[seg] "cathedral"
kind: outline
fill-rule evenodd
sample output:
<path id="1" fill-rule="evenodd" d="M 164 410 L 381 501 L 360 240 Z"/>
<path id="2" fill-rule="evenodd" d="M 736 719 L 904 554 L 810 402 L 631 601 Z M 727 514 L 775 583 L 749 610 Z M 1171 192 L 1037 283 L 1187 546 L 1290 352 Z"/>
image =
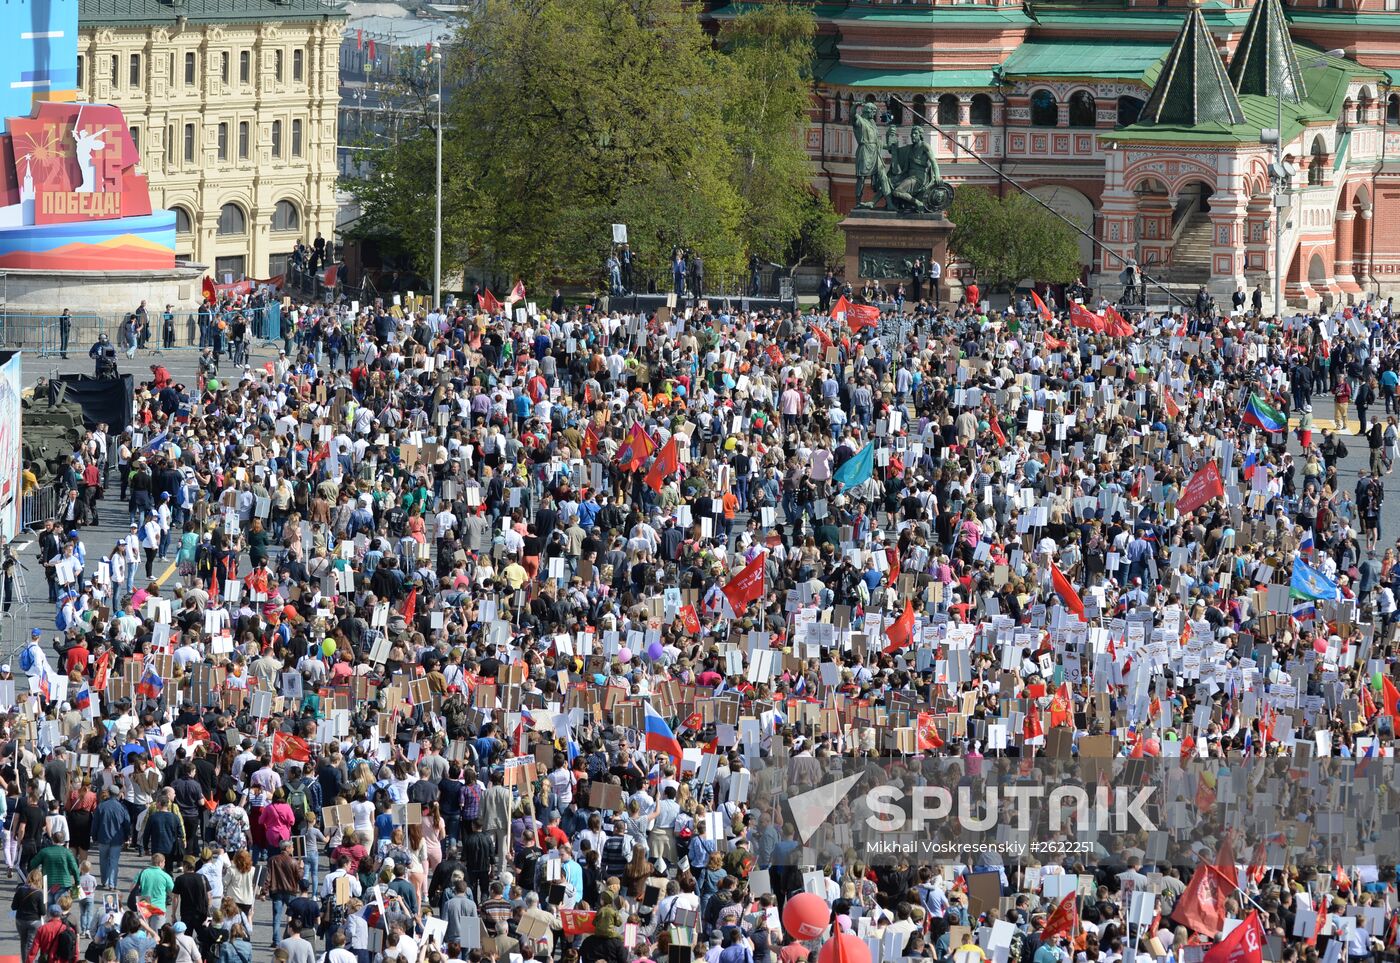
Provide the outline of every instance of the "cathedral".
<path id="1" fill-rule="evenodd" d="M 1283 269 L 1283 299 L 1293 305 L 1346 304 L 1400 288 L 1400 91 L 1392 91 L 1392 69 L 1400 70 L 1400 0 L 1132 0 L 948 2 L 944 0 L 838 0 L 811 4 L 819 24 L 812 108 L 805 136 L 816 182 L 843 214 L 854 206 L 854 115 L 863 104 L 875 104 L 883 130 L 892 125 L 905 144 L 921 126 L 947 181 L 998 191 L 1028 190 L 1101 241 L 1080 240 L 1085 279 L 1113 294 L 1123 259 L 1132 258 L 1150 276 L 1185 294 L 1204 285 L 1219 298 L 1261 287 L 1266 308 L 1272 307 L 1275 269 Z M 739 4 L 711 8 L 716 21 L 737 14 Z M 969 269 L 955 261 L 945 269 L 951 282 Z"/>

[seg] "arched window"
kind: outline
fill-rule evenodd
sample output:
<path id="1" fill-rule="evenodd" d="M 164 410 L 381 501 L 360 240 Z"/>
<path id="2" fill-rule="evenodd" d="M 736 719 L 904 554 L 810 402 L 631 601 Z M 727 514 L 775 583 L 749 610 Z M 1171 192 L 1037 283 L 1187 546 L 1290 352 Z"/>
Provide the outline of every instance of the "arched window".
<path id="1" fill-rule="evenodd" d="M 886 109 L 893 124 L 901 126 L 904 122 L 904 106 L 902 100 L 896 97 L 892 96 L 886 101 Z"/>
<path id="2" fill-rule="evenodd" d="M 970 121 L 972 125 L 988 126 L 992 124 L 992 98 L 985 94 L 976 94 L 971 98 L 970 107 Z"/>
<path id="3" fill-rule="evenodd" d="M 1117 125 L 1121 127 L 1128 126 L 1137 122 L 1145 102 L 1141 99 L 1130 95 L 1124 95 L 1117 98 Z"/>
<path id="4" fill-rule="evenodd" d="M 1356 110 L 1356 120 L 1357 124 L 1364 124 L 1370 121 L 1373 102 L 1373 98 L 1368 88 L 1363 88 L 1360 94 Z"/>
<path id="5" fill-rule="evenodd" d="M 941 126 L 956 126 L 959 121 L 959 100 L 954 94 L 944 94 L 938 98 L 938 121 Z"/>
<path id="6" fill-rule="evenodd" d="M 1324 183 L 1327 158 L 1324 140 L 1319 136 L 1314 139 L 1311 150 L 1311 161 L 1308 173 L 1308 180 L 1310 185 L 1320 185 Z"/>
<path id="7" fill-rule="evenodd" d="M 300 221 L 299 210 L 293 202 L 286 200 L 280 200 L 275 206 L 272 218 L 271 227 L 272 231 L 281 232 L 296 231 L 300 230 Z"/>
<path id="8" fill-rule="evenodd" d="M 221 210 L 216 234 L 223 236 L 240 235 L 246 234 L 246 219 L 242 210 L 237 204 L 224 204 Z"/>
<path id="9" fill-rule="evenodd" d="M 926 123 L 928 119 L 927 104 L 927 98 L 922 94 L 916 94 L 913 98 L 912 106 L 914 115 L 913 120 L 916 123 Z"/>
<path id="10" fill-rule="evenodd" d="M 1053 92 L 1047 89 L 1041 89 L 1032 93 L 1030 100 L 1030 111 L 1031 125 L 1037 127 L 1056 127 L 1058 123 L 1058 104 Z"/>
<path id="11" fill-rule="evenodd" d="M 1400 95 L 1392 94 L 1387 98 L 1386 119 L 1389 122 L 1400 122 Z"/>
<path id="12" fill-rule="evenodd" d="M 178 235 L 183 235 L 192 233 L 192 219 L 188 211 L 182 207 L 177 206 L 172 209 L 175 216 L 175 228 Z"/>
<path id="13" fill-rule="evenodd" d="M 1071 128 L 1094 127 L 1096 123 L 1096 107 L 1094 98 L 1086 91 L 1076 91 L 1070 98 L 1068 108 L 1068 123 Z"/>

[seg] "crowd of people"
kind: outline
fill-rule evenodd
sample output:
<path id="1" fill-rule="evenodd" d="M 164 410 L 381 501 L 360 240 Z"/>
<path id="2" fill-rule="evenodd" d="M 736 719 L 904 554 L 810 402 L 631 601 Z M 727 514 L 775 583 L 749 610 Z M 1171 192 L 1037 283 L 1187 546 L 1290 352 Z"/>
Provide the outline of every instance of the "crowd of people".
<path id="1" fill-rule="evenodd" d="M 498 311 L 299 306 L 273 356 L 208 366 L 188 385 L 155 366 L 128 432 L 91 431 L 73 455 L 73 496 L 130 526 L 109 546 L 76 510 L 44 525 L 37 541 L 57 622 L 0 671 L 5 850 L 23 961 L 405 963 L 469 960 L 755 963 L 1018 960 L 1022 963 L 1195 963 L 1219 945 L 1242 961 L 1353 963 L 1397 954 L 1394 860 L 1321 857 L 1320 834 L 1220 830 L 1225 790 L 1202 774 L 1185 829 L 1204 830 L 1193 860 L 1153 857 L 1139 838 L 1100 836 L 1095 856 L 887 856 L 853 846 L 862 804 L 842 805 L 812 843 L 790 797 L 862 762 L 930 760 L 950 785 L 985 781 L 984 759 L 1085 758 L 1108 740 L 1107 764 L 1193 759 L 1222 770 L 1253 758 L 1391 759 L 1397 710 L 1396 555 L 1381 529 L 1384 478 L 1393 462 L 1400 332 L 1387 304 L 1281 321 L 1251 312 L 1130 316 L 1018 296 L 1009 307 L 915 300 L 893 318 L 832 289 L 821 314 L 661 308 L 642 316 L 513 300 Z M 1348 385 L 1363 425 L 1312 422 L 1313 393 Z M 1347 443 L 1380 451 L 1354 479 L 1342 463 Z M 1365 797 L 1394 803 L 1388 774 Z M 1375 381 L 1369 413 L 1356 400 Z"/>

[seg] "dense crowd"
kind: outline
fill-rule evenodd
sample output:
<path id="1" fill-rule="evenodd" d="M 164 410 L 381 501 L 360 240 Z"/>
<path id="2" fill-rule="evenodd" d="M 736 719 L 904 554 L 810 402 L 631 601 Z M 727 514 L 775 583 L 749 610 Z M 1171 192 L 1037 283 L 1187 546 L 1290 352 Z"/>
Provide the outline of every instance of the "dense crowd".
<path id="1" fill-rule="evenodd" d="M 154 365 L 128 432 L 90 431 L 72 459 L 69 503 L 37 537 L 58 632 L 37 633 L 13 666 L 0 755 L 15 917 L 26 961 L 358 963 L 463 960 L 755 963 L 1018 960 L 1022 963 L 1195 963 L 1216 940 L 1239 960 L 1353 962 L 1396 953 L 1394 859 L 1322 856 L 1318 834 L 1219 828 L 1229 801 L 1213 770 L 1258 758 L 1381 760 L 1364 797 L 1387 807 L 1399 668 L 1394 643 L 1400 568 L 1379 522 L 1395 453 L 1400 334 L 1385 305 L 1278 321 L 1251 312 L 1132 315 L 1018 297 L 1007 310 L 902 300 L 897 314 L 826 288 L 823 313 L 737 312 L 704 303 L 642 315 L 489 300 L 495 311 L 305 305 L 284 315 L 275 360 L 233 367 L 223 358 L 225 303 L 199 314 L 211 351 L 190 385 Z M 842 804 L 813 839 L 788 800 L 859 764 L 939 765 L 928 785 L 985 782 L 984 761 L 1100 758 L 1105 763 L 1207 761 L 1190 792 L 1201 841 L 1154 857 L 1147 837 L 1102 837 L 1093 855 L 887 857 L 852 845 L 860 806 Z M 116 545 L 94 544 L 82 524 L 115 511 L 130 527 Z M 123 852 L 145 862 L 132 889 L 116 885 Z M 1372 453 L 1357 479 L 1338 467 L 1350 445 Z M 1313 400 L 1333 395 L 1339 422 L 1313 421 Z M 273 946 L 252 946 L 253 920 L 271 918 Z"/>

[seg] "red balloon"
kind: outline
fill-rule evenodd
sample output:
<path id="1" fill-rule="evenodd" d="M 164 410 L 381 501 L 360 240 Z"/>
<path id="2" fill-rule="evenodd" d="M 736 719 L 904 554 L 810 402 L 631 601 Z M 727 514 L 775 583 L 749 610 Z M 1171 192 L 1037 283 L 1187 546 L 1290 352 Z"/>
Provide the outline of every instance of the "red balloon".
<path id="1" fill-rule="evenodd" d="M 1149 737 L 1145 742 L 1145 754 L 1150 757 L 1158 757 L 1161 753 L 1161 744 L 1159 739 L 1155 737 Z"/>
<path id="2" fill-rule="evenodd" d="M 782 915 L 782 921 L 784 928 L 790 937 L 799 941 L 806 941 L 818 938 L 824 933 L 830 921 L 831 911 L 824 899 L 815 893 L 803 892 L 786 901 Z"/>
<path id="3" fill-rule="evenodd" d="M 841 953 L 844 958 L 845 963 L 872 963 L 870 951 L 866 943 L 857 936 L 847 933 L 843 933 L 833 939 L 827 940 L 820 949 L 818 956 L 818 963 L 837 963 L 837 939 L 841 940 Z"/>

